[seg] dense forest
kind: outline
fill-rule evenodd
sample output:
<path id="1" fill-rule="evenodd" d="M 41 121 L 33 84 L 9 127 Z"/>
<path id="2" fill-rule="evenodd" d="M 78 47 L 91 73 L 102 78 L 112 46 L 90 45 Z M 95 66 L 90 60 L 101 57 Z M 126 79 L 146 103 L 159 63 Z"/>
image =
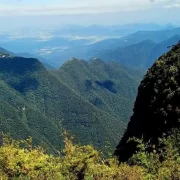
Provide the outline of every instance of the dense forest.
<path id="1" fill-rule="evenodd" d="M 56 153 L 57 149 L 61 149 L 63 143 L 62 130 L 65 129 L 71 132 L 76 138 L 76 143 L 84 144 L 92 144 L 97 148 L 102 150 L 109 141 L 114 149 L 122 135 L 129 119 L 132 114 L 133 103 L 135 99 L 138 85 L 143 73 L 118 65 L 105 63 L 99 60 L 95 60 L 89 63 L 82 60 L 71 60 L 66 63 L 58 70 L 47 71 L 44 67 L 37 59 L 19 57 L 2 52 L 0 59 L 0 95 L 1 99 L 0 108 L 0 132 L 8 133 L 15 138 L 25 139 L 29 136 L 31 136 L 35 145 L 42 145 L 51 152 Z"/>
<path id="2" fill-rule="evenodd" d="M 38 60 L 31 58 L 27 59 L 1 53 L 0 64 L 0 69 L 1 87 L 0 92 L 3 99 L 1 103 L 1 131 L 6 132 L 10 131 L 10 136 L 20 139 L 27 139 L 25 140 L 13 140 L 7 134 L 2 133 L 0 137 L 0 176 L 4 179 L 41 179 L 88 180 L 93 179 L 102 180 L 106 179 L 129 180 L 173 180 L 180 179 L 180 148 L 179 111 L 180 42 L 176 45 L 172 46 L 171 50 L 159 58 L 148 71 L 139 87 L 132 117 L 122 138 L 114 153 L 112 151 L 112 144 L 116 142 L 114 133 L 122 134 L 122 124 L 126 123 L 123 119 L 118 121 L 116 118 L 119 110 L 112 111 L 110 107 L 112 102 L 114 107 L 116 103 L 109 100 L 115 96 L 116 100 L 120 101 L 122 96 L 132 98 L 135 93 L 135 88 L 131 88 L 125 92 L 121 86 L 123 82 L 137 84 L 142 74 L 124 67 L 116 64 L 108 64 L 96 58 L 90 63 L 77 59 L 73 59 L 69 61 L 57 71 L 48 72 Z M 99 148 L 98 143 L 106 149 L 97 149 L 93 145 L 89 145 L 92 139 L 95 146 Z M 110 144 L 102 144 L 106 141 L 105 137 L 109 137 Z M 91 101 L 93 97 L 98 97 L 100 101 Z M 56 154 L 49 153 L 50 148 Z M 68 126 L 70 131 L 63 130 L 65 126 L 68 130 Z M 136 79 L 131 80 L 136 74 Z M 75 138 L 71 135 L 74 131 Z M 126 105 L 124 99 L 121 101 Z M 59 117 L 67 119 L 60 120 Z M 81 67 L 77 72 L 77 67 Z M 104 100 L 103 105 L 100 100 Z M 96 114 L 91 115 L 91 111 Z M 76 140 L 81 137 L 81 141 Z M 98 136 L 93 137 L 94 133 Z M 111 121 L 108 120 L 110 115 Z M 79 112 L 80 116 L 76 116 Z"/>
<path id="3" fill-rule="evenodd" d="M 120 143 L 117 148 L 116 153 L 119 157 L 120 160 L 125 161 L 129 159 L 137 150 L 136 143 L 132 143 L 129 139 L 134 137 L 139 138 L 143 138 L 143 141 L 152 144 L 157 147 L 159 137 L 166 136 L 174 129 L 179 129 L 179 111 L 180 106 L 179 102 L 180 94 L 180 81 L 179 77 L 180 73 L 180 43 L 172 47 L 172 50 L 160 57 L 148 71 L 144 79 L 139 86 L 138 93 L 134 108 L 134 113 L 129 123 L 126 131 Z M 148 151 L 152 149 L 147 148 Z"/>
<path id="4" fill-rule="evenodd" d="M 146 150 L 147 144 L 145 144 L 139 139 L 133 139 L 137 144 L 139 151 L 135 154 L 125 163 L 120 162 L 114 157 L 109 156 L 108 158 L 104 158 L 102 152 L 96 150 L 92 145 L 81 146 L 73 144 L 73 138 L 66 132 L 64 132 L 64 149 L 59 152 L 59 156 L 48 155 L 42 147 L 33 147 L 31 138 L 21 141 L 16 141 L 6 136 L 1 136 L 0 159 L 0 175 L 1 179 L 6 180 L 12 179 L 13 180 L 23 180 L 27 179 L 32 180 L 40 179 L 49 180 L 105 180 L 147 180 L 175 180 L 180 178 L 180 161 L 179 146 L 176 144 L 180 142 L 180 135 L 176 136 L 173 134 L 167 138 L 161 138 L 159 141 L 159 147 L 157 152 L 154 147 L 151 146 L 154 150 L 148 153 Z M 177 142 L 173 139 L 178 137 Z"/>
<path id="5" fill-rule="evenodd" d="M 0 135 L 0 180 L 180 180 L 180 0 L 45 0 L 0 0 Z"/>

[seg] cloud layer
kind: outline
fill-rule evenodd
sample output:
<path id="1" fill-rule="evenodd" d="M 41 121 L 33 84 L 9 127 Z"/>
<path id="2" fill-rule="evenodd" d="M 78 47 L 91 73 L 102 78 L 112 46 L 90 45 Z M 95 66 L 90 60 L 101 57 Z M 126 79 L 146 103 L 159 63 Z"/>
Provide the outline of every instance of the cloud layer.
<path id="1" fill-rule="evenodd" d="M 34 26 L 43 27 L 45 26 L 49 27 L 56 26 L 58 27 L 64 24 L 80 24 L 84 25 L 95 24 L 117 24 L 140 23 L 158 23 L 162 24 L 171 23 L 175 24 L 180 25 L 180 20 L 179 16 L 180 8 L 180 0 L 0 0 L 0 15 L 1 29 L 5 29 L 24 27 L 30 27 Z"/>
<path id="2" fill-rule="evenodd" d="M 36 15 L 49 15 L 72 14 L 91 14 L 104 13 L 117 12 L 138 11 L 147 9 L 160 8 L 179 8 L 180 6 L 178 2 L 180 0 L 110 0 L 112 1 L 106 0 L 85 0 L 87 1 L 81 0 L 71 0 L 64 2 L 55 0 L 51 0 L 51 4 L 50 2 L 49 4 L 47 0 L 41 1 L 37 1 L 33 0 L 29 1 L 31 3 L 27 3 L 27 1 L 12 0 L 8 1 L 4 1 L 0 0 L 0 16 L 24 16 L 31 15 L 29 16 Z"/>

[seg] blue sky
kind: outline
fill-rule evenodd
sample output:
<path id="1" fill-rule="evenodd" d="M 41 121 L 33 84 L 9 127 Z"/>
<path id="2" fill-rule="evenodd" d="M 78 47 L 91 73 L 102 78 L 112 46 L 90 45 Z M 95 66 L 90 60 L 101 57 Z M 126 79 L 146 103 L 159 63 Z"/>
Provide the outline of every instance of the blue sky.
<path id="1" fill-rule="evenodd" d="M 180 24 L 180 0 L 0 0 L 0 19 L 2 23 L 7 23 L 7 20 L 12 23 L 21 24 L 25 23 L 26 24 L 30 23 L 39 24 L 76 24 L 116 24 L 139 23 L 156 23 L 165 24 L 167 23 Z"/>

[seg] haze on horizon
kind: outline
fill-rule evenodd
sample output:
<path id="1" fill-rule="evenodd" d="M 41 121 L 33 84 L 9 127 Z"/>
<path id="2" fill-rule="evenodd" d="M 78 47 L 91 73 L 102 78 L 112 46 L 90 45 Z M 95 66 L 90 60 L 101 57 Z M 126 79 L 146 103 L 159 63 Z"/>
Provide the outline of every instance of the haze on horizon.
<path id="1" fill-rule="evenodd" d="M 62 25 L 70 24 L 85 25 L 97 24 L 104 25 L 122 24 L 139 23 L 149 23 L 166 24 L 170 23 L 180 25 L 179 13 L 180 11 L 180 0 L 114 0 L 99 0 L 97 3 L 97 0 L 65 0 L 67 1 L 59 0 L 7 0 L 0 0 L 0 19 L 2 28 L 31 27 L 58 27 Z"/>

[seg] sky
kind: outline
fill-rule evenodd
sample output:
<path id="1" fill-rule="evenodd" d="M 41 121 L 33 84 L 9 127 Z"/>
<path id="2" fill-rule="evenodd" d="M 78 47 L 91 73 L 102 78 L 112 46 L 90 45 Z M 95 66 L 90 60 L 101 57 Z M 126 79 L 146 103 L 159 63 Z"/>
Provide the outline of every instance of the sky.
<path id="1" fill-rule="evenodd" d="M 145 23 L 151 23 L 164 24 L 171 23 L 175 24 L 180 25 L 180 0 L 0 0 L 0 18 L 1 26 L 7 27 L 24 26 L 46 26 L 55 26 L 69 24 L 80 24 L 82 25 L 99 24 L 107 25 L 112 24 Z"/>

